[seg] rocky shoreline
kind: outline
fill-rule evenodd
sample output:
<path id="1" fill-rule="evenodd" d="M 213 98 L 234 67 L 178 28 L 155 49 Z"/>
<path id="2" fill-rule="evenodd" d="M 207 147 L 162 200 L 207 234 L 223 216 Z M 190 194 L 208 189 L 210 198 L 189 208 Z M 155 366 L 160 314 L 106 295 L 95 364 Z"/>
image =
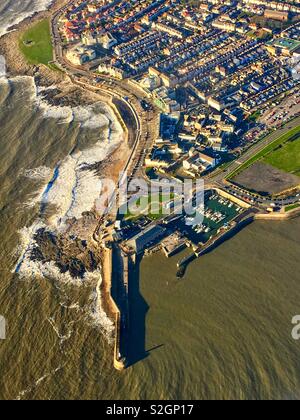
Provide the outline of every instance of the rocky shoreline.
<path id="1" fill-rule="evenodd" d="M 68 76 L 63 72 L 44 65 L 32 65 L 27 63 L 19 48 L 20 34 L 28 29 L 32 24 L 51 16 L 51 15 L 71 0 L 55 0 L 47 10 L 35 13 L 17 25 L 10 28 L 12 31 L 0 38 L 0 55 L 5 56 L 7 78 L 13 78 L 19 76 L 28 76 L 33 77 L 35 83 L 39 90 L 39 96 L 49 105 L 60 107 L 65 106 L 74 107 L 91 105 L 97 102 L 103 102 L 110 107 L 109 100 L 96 93 L 91 92 L 74 85 Z M 71 277 L 83 279 L 87 273 L 93 272 L 102 267 L 102 254 L 101 247 L 96 244 L 92 238 L 93 233 L 98 223 L 97 213 L 92 208 L 91 211 L 84 213 L 80 219 L 71 219 L 66 222 L 66 228 L 64 232 L 51 231 L 43 228 L 38 230 L 33 237 L 34 245 L 29 257 L 32 261 L 44 263 L 54 262 L 61 273 L 69 273 Z M 98 162 L 93 169 L 98 175 L 110 178 L 116 182 L 130 152 L 127 142 L 122 141 L 114 151 L 102 161 Z M 115 113 L 112 106 L 111 111 Z"/>
<path id="2" fill-rule="evenodd" d="M 62 274 L 69 273 L 74 278 L 84 279 L 86 273 L 91 273 L 97 270 L 101 262 L 101 251 L 97 248 L 91 246 L 91 244 L 86 241 L 71 235 L 56 234 L 44 228 L 40 228 L 34 235 L 35 246 L 31 253 L 31 259 L 32 261 L 45 263 L 54 262 Z"/>
<path id="3" fill-rule="evenodd" d="M 51 78 L 52 80 L 49 79 L 50 75 L 46 66 L 38 66 L 29 64 L 24 57 L 19 49 L 19 42 L 20 34 L 25 31 L 34 23 L 47 18 L 50 18 L 53 13 L 69 2 L 69 0 L 54 0 L 52 4 L 47 8 L 49 9 L 40 12 L 36 12 L 31 16 L 28 17 L 18 24 L 10 27 L 10 32 L 7 33 L 0 38 L 0 55 L 4 56 L 6 60 L 7 72 L 10 77 L 13 77 L 22 75 L 34 76 L 38 70 L 44 77 L 44 82 L 50 81 L 50 83 L 56 82 L 60 82 L 64 76 L 62 73 L 56 72 L 52 72 Z"/>

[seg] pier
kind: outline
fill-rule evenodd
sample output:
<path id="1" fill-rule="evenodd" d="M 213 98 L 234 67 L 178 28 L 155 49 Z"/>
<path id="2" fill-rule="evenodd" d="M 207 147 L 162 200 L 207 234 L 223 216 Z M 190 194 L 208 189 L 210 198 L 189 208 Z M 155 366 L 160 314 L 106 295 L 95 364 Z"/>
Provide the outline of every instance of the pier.
<path id="1" fill-rule="evenodd" d="M 103 248 L 103 288 L 105 301 L 107 304 L 107 309 L 111 318 L 113 318 L 115 323 L 115 332 L 114 355 L 113 359 L 114 367 L 118 370 L 123 370 L 127 367 L 128 361 L 128 336 L 130 323 L 129 310 L 129 285 L 130 269 L 134 261 L 131 257 L 122 251 L 119 247 L 114 244 L 108 245 Z"/>

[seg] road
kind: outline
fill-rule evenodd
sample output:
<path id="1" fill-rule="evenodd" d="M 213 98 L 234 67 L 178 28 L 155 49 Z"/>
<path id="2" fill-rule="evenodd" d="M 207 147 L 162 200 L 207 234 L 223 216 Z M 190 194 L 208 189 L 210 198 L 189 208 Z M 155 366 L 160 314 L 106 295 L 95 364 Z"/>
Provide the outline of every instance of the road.
<path id="1" fill-rule="evenodd" d="M 266 147 L 279 138 L 288 132 L 292 129 L 300 125 L 300 116 L 289 123 L 283 128 L 277 130 L 269 135 L 246 151 L 243 155 L 238 158 L 229 166 L 223 171 L 218 171 L 218 173 L 214 175 L 214 172 L 206 178 L 212 182 L 216 182 L 218 183 L 227 177 L 245 163 L 250 159 L 261 151 Z"/>
<path id="2" fill-rule="evenodd" d="M 159 121 L 159 111 L 145 111 L 141 106 L 141 100 L 149 100 L 147 96 L 136 90 L 125 81 L 112 80 L 93 73 L 83 67 L 79 67 L 73 66 L 70 62 L 65 59 L 62 43 L 58 27 L 58 22 L 61 15 L 73 1 L 72 1 L 54 14 L 51 21 L 52 34 L 54 53 L 54 60 L 66 71 L 73 83 L 95 92 L 107 94 L 124 102 L 132 114 L 136 122 L 137 128 L 136 138 L 129 157 L 123 170 L 127 171 L 129 181 L 138 176 L 146 179 L 143 167 L 144 160 L 147 149 L 151 147 L 158 133 Z M 300 125 L 300 116 L 282 128 L 277 130 L 250 148 L 223 171 L 217 171 L 205 177 L 205 181 L 209 187 L 217 187 L 226 190 L 232 194 L 260 208 L 268 206 L 273 203 L 279 206 L 293 204 L 299 201 L 299 197 L 291 197 L 287 199 L 273 202 L 269 199 L 260 197 L 236 186 L 226 181 L 227 177 L 242 165 L 274 141 L 294 127 Z"/>
<path id="3" fill-rule="evenodd" d="M 226 190 L 232 194 L 250 203 L 259 207 L 268 207 L 272 204 L 282 207 L 287 205 L 294 204 L 299 202 L 299 196 L 289 197 L 283 200 L 273 200 L 267 197 L 265 199 L 257 194 L 252 193 L 225 180 L 230 174 L 237 170 L 250 159 L 260 152 L 266 147 L 294 128 L 300 125 L 300 117 L 298 117 L 290 122 L 284 127 L 275 131 L 249 149 L 241 156 L 237 159 L 223 171 L 217 170 L 216 172 L 209 175 L 205 178 L 205 181 L 218 187 Z"/>

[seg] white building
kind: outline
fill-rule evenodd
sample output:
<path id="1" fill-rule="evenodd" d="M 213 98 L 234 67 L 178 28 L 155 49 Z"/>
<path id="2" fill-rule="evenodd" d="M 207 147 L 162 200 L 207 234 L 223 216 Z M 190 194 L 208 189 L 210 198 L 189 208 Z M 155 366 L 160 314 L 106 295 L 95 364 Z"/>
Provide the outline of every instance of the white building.
<path id="1" fill-rule="evenodd" d="M 98 69 L 99 73 L 110 76 L 111 77 L 119 80 L 123 80 L 125 78 L 125 74 L 124 71 L 113 66 L 108 64 L 103 63 L 99 65 Z"/>
<path id="2" fill-rule="evenodd" d="M 90 47 L 86 46 L 78 46 L 76 47 L 68 50 L 66 54 L 66 57 L 72 64 L 77 65 L 82 65 L 95 59 L 97 55 L 94 49 Z"/>
<path id="3" fill-rule="evenodd" d="M 216 166 L 217 162 L 216 159 L 205 154 L 200 152 L 196 152 L 192 156 L 188 158 L 183 161 L 183 168 L 188 171 L 190 171 L 196 173 L 201 173 L 208 170 L 212 169 Z"/>

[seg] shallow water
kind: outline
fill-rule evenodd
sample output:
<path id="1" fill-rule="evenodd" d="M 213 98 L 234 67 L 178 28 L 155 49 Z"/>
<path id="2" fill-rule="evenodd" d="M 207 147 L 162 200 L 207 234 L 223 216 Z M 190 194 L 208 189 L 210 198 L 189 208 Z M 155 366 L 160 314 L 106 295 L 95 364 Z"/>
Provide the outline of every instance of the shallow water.
<path id="1" fill-rule="evenodd" d="M 29 16 L 33 15 L 36 12 L 41 11 L 47 8 L 52 2 L 52 0 L 0 0 L 0 37 L 4 34 L 9 30 L 11 26 L 15 25 L 22 21 Z"/>

